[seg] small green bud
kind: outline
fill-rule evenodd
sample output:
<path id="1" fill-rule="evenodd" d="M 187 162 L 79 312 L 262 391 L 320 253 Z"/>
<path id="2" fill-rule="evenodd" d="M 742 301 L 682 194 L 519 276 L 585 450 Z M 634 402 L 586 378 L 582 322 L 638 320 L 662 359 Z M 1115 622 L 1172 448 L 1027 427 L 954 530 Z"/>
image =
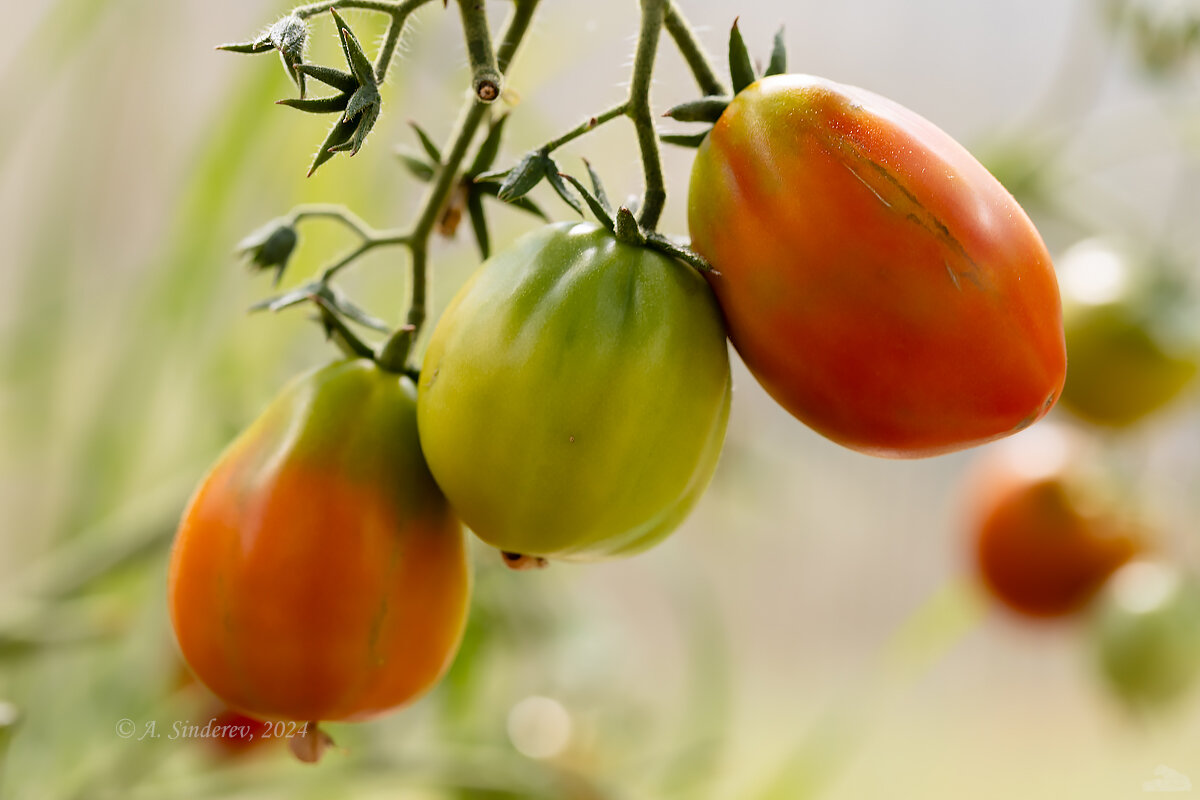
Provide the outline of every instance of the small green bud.
<path id="1" fill-rule="evenodd" d="M 279 51 L 285 69 L 298 88 L 302 99 L 305 94 L 305 75 L 295 69 L 297 65 L 303 63 L 303 56 L 308 34 L 307 26 L 304 20 L 293 13 L 277 21 L 269 30 L 267 36 L 272 45 Z"/>
<path id="2" fill-rule="evenodd" d="M 298 242 L 298 232 L 290 220 L 278 218 L 257 229 L 245 237 L 237 246 L 237 253 L 247 258 L 252 268 L 259 270 L 274 269 L 276 273 L 274 283 L 278 283 Z"/>

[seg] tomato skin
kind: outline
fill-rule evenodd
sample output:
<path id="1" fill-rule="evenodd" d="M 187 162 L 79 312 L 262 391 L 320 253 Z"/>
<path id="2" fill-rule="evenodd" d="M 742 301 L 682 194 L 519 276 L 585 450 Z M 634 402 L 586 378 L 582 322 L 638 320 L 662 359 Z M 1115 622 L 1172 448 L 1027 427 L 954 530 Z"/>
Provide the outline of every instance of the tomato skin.
<path id="1" fill-rule="evenodd" d="M 708 276 L 724 311 L 733 344 L 762 386 L 793 415 L 834 442 L 879 457 L 924 457 L 970 447 L 1025 428 L 1048 412 L 1061 390 L 1066 365 L 1058 289 L 1049 255 L 1036 229 L 1008 192 L 956 141 L 914 112 L 870 92 L 802 74 L 767 77 L 736 95 L 697 152 L 689 192 L 689 226 L 693 245 L 719 272 Z"/>
<path id="2" fill-rule="evenodd" d="M 296 378 L 225 452 L 199 486 L 183 516 L 172 551 L 168 587 L 171 618 L 182 654 L 199 679 L 231 708 L 259 718 L 308 721 L 363 719 L 406 703 L 430 688 L 450 664 L 465 623 L 469 584 L 462 529 L 432 479 L 421 456 L 416 432 L 415 388 L 408 378 L 385 373 L 367 360 L 338 362 Z"/>
<path id="3" fill-rule="evenodd" d="M 711 479 L 722 445 L 729 411 L 731 386 L 724 330 L 713 292 L 692 268 L 658 253 L 620 243 L 608 232 L 588 223 L 546 225 L 484 264 L 456 296 L 433 332 L 421 373 L 418 416 L 422 445 L 434 476 L 465 523 L 485 542 L 505 551 L 550 558 L 592 561 L 631 554 L 657 543 L 679 524 Z"/>
<path id="4" fill-rule="evenodd" d="M 1064 324 L 1071 367 L 1062 394 L 1062 405 L 1078 418 L 1100 427 L 1119 428 L 1133 425 L 1173 401 L 1195 379 L 1200 361 L 1200 340 L 1195 331 L 1195 309 L 1179 286 L 1144 279 L 1145 269 L 1135 270 L 1131 254 L 1115 243 L 1089 240 L 1072 247 L 1060 260 L 1064 303 Z"/>
<path id="5" fill-rule="evenodd" d="M 1139 531 L 1127 519 L 1081 503 L 1081 492 L 1067 464 L 1055 469 L 1032 474 L 1003 454 L 989 454 L 993 456 L 976 477 L 971 522 L 976 573 L 991 596 L 1016 614 L 1030 618 L 1053 618 L 1071 615 L 1087 606 L 1108 577 L 1141 550 Z"/>
<path id="6" fill-rule="evenodd" d="M 1132 562 L 1114 575 L 1099 598 L 1091 629 L 1095 654 L 1100 672 L 1120 699 L 1133 706 L 1148 707 L 1165 704 L 1177 699 L 1193 686 L 1200 677 L 1200 581 L 1169 565 L 1150 562 Z"/>

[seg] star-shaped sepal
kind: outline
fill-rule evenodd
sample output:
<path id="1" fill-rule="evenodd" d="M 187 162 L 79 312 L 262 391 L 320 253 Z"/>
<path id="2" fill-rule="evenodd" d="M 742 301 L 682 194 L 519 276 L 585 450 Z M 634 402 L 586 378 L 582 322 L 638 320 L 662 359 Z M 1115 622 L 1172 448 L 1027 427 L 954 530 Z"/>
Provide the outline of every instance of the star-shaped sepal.
<path id="1" fill-rule="evenodd" d="M 355 35 L 336 11 L 331 10 L 350 72 L 313 64 L 300 63 L 295 66 L 297 73 L 308 76 L 337 90 L 339 94 L 323 98 L 279 100 L 280 104 L 312 113 L 341 113 L 320 147 L 308 172 L 309 177 L 320 166 L 339 152 L 348 152 L 352 157 L 359 151 L 379 117 L 381 108 L 381 95 L 375 71 Z"/>

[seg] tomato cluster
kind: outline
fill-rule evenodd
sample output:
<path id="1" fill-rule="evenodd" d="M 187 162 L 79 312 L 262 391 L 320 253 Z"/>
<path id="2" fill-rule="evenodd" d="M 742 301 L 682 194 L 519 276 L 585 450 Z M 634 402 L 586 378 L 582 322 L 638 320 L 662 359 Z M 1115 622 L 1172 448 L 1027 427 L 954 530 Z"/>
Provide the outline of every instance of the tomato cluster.
<path id="1" fill-rule="evenodd" d="M 997 446 L 980 459 L 966 495 L 973 567 L 979 583 L 991 598 L 1017 618 L 1036 623 L 1060 619 L 1085 621 L 1097 670 L 1119 700 L 1143 710 L 1175 700 L 1200 679 L 1200 581 L 1148 551 L 1150 530 L 1140 509 L 1130 508 L 1137 494 L 1113 489 L 1101 466 L 1105 460 L 1079 431 L 1050 425 Z M 1113 499 L 1125 495 L 1125 503 Z"/>
<path id="2" fill-rule="evenodd" d="M 418 384 L 367 359 L 341 361 L 299 377 L 222 456 L 199 487 L 181 522 L 170 563 L 170 611 L 181 650 L 197 676 L 236 712 L 270 720 L 357 720 L 406 704 L 433 686 L 452 658 L 465 622 L 469 581 L 459 518 L 514 566 L 626 556 L 656 544 L 680 524 L 711 480 L 722 446 L 732 398 L 727 336 L 763 385 L 789 412 L 836 442 L 875 455 L 918 458 L 968 447 L 1026 428 L 1047 412 L 1060 394 L 1065 361 L 1058 291 L 1049 257 L 1030 221 L 994 178 L 950 137 L 914 113 L 869 92 L 805 76 L 780 76 L 752 84 L 731 101 L 697 155 L 688 203 L 693 246 L 714 268 L 706 273 L 646 245 L 650 234 L 583 223 L 547 225 L 485 263 L 455 297 L 431 336 Z M 1093 553 L 1067 589 L 1027 581 L 1019 604 L 1048 615 L 1072 607 L 1129 554 L 1131 545 L 1100 546 L 1083 519 L 1071 519 L 1072 530 L 1050 557 L 1061 562 L 1080 548 Z M 992 528 L 1052 508 L 1071 518 L 1054 484 L 993 514 Z M 995 551 L 996 585 L 1030 577 L 1012 568 L 1026 557 L 999 544 Z M 1017 547 L 1038 547 L 1037 533 Z"/>

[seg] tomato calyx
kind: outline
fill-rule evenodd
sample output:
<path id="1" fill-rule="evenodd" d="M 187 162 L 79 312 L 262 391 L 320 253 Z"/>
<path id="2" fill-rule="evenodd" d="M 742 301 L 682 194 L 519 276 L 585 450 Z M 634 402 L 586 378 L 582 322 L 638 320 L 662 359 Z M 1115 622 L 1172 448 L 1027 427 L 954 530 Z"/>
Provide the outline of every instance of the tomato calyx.
<path id="1" fill-rule="evenodd" d="M 544 569 L 549 566 L 548 559 L 541 557 L 528 555 L 507 551 L 501 551 L 501 556 L 504 563 L 509 569 L 516 571 L 527 571 Z"/>
<path id="2" fill-rule="evenodd" d="M 658 251 L 680 260 L 702 273 L 716 273 L 711 264 L 702 256 L 687 245 L 657 231 L 643 228 L 637 220 L 633 209 L 624 204 L 614 211 L 598 175 L 587 160 L 583 159 L 592 187 L 591 191 L 578 179 L 566 173 L 559 173 L 559 177 L 568 182 L 581 194 L 597 221 L 622 243 Z"/>
<path id="3" fill-rule="evenodd" d="M 289 738 L 289 750 L 296 759 L 302 763 L 313 764 L 317 763 L 329 749 L 335 746 L 334 740 L 328 733 L 321 729 L 316 721 L 312 721 L 305 724 L 299 733 Z"/>
<path id="4" fill-rule="evenodd" d="M 763 77 L 782 74 L 786 71 L 787 60 L 784 36 L 785 30 L 782 25 L 774 36 L 772 51 L 766 68 L 760 72 L 756 69 L 738 26 L 738 18 L 735 18 L 731 28 L 728 51 L 729 70 L 733 86 L 733 96 Z M 733 98 L 722 95 L 710 95 L 679 104 L 665 112 L 664 116 L 683 122 L 708 123 L 708 127 L 699 133 L 687 134 L 667 134 L 659 136 L 662 142 L 684 147 L 698 148 Z"/>

